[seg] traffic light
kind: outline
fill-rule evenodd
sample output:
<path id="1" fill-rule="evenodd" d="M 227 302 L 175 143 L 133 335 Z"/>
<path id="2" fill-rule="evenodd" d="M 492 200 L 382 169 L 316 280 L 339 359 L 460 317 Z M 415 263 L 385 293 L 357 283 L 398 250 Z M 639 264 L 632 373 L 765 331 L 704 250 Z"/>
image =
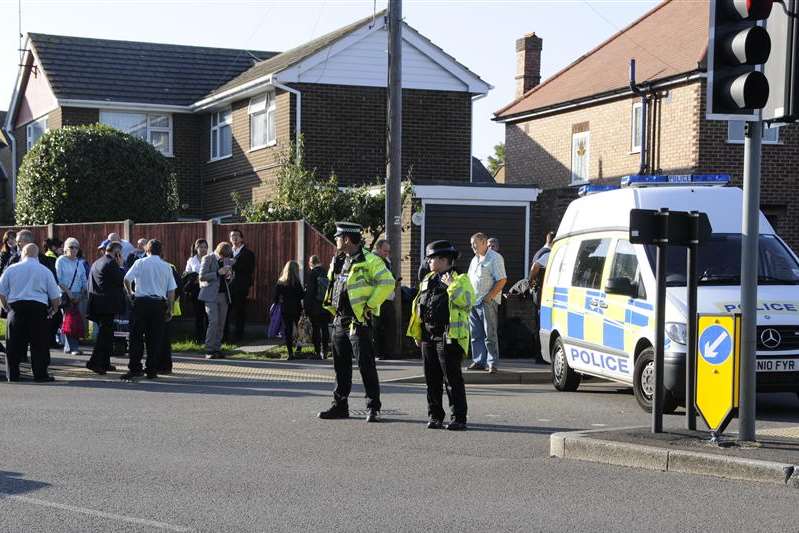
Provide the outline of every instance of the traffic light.
<path id="1" fill-rule="evenodd" d="M 791 122 L 799 119 L 799 74 L 799 54 L 797 48 L 799 41 L 799 23 L 795 14 L 799 3 L 795 0 L 784 0 L 783 5 L 775 7 L 766 24 L 766 28 L 773 41 L 773 49 L 763 71 L 769 82 L 770 88 L 768 101 L 763 110 L 763 120 L 782 122 Z"/>
<path id="2" fill-rule="evenodd" d="M 770 17 L 774 0 L 710 0 L 710 27 L 708 49 L 708 75 L 707 82 L 708 118 L 724 120 L 759 120 L 758 111 L 766 105 L 769 95 L 769 83 L 761 68 L 769 58 L 771 50 L 771 38 L 763 22 Z"/>

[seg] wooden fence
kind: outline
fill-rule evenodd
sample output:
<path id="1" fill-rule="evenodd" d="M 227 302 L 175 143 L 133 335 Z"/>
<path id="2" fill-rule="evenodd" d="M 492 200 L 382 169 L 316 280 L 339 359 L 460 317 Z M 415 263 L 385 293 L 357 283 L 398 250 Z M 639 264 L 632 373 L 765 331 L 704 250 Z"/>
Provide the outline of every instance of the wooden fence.
<path id="1" fill-rule="evenodd" d="M 183 271 L 195 240 L 199 238 L 207 239 L 212 250 L 216 243 L 229 240 L 229 232 L 235 228 L 242 230 L 246 244 L 256 255 L 256 269 L 254 283 L 249 295 L 249 308 L 248 317 L 254 322 L 265 322 L 269 306 L 272 302 L 274 286 L 285 263 L 290 260 L 299 261 L 302 273 L 306 271 L 308 258 L 312 255 L 318 255 L 326 265 L 335 253 L 335 246 L 314 228 L 304 221 L 294 221 L 263 223 L 217 224 L 212 221 L 202 221 L 134 224 L 130 221 L 118 221 L 78 224 L 53 224 L 45 226 L 0 226 L 0 231 L 27 229 L 33 231 L 36 242 L 40 243 L 46 238 L 57 238 L 61 240 L 71 237 L 78 239 L 88 261 L 94 260 L 98 255 L 97 247 L 113 231 L 134 244 L 140 238 L 157 239 L 163 243 L 163 259 L 175 265 L 179 272 Z"/>

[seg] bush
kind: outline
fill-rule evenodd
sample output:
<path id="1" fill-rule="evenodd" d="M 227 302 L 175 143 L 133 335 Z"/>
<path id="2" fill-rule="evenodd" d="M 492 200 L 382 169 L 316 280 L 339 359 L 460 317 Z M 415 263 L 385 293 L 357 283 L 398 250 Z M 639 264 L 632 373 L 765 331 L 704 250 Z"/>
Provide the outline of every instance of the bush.
<path id="1" fill-rule="evenodd" d="M 18 224 L 78 223 L 84 222 L 129 219 L 140 222 L 155 222 L 173 220 L 178 208 L 177 182 L 168 160 L 149 143 L 106 126 L 96 125 L 66 127 L 45 133 L 25 156 L 18 172 L 16 218 Z"/>
<path id="2" fill-rule="evenodd" d="M 303 158 L 303 145 L 300 139 L 299 151 L 293 142 L 278 156 L 277 189 L 274 197 L 267 201 L 255 203 L 244 202 L 236 192 L 231 194 L 241 216 L 248 222 L 283 221 L 304 219 L 332 241 L 336 221 L 349 221 L 361 224 L 364 229 L 365 244 L 370 250 L 384 230 L 385 194 L 384 180 L 376 177 L 373 183 L 344 188 L 339 187 L 335 173 L 326 179 L 320 179 L 315 171 L 305 168 Z M 402 203 L 413 192 L 409 180 L 404 183 Z"/>

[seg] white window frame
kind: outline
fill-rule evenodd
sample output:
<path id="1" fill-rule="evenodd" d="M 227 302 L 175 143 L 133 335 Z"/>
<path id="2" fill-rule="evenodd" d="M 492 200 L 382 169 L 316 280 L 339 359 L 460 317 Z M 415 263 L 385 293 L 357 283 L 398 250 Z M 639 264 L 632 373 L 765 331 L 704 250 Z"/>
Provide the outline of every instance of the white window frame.
<path id="1" fill-rule="evenodd" d="M 227 108 L 212 113 L 210 119 L 211 126 L 209 132 L 209 161 L 211 162 L 226 159 L 232 156 L 232 108 Z M 224 127 L 228 127 L 231 137 L 231 153 L 227 154 L 221 154 L 221 132 Z M 218 133 L 214 142 L 214 132 Z M 216 149 L 216 156 L 214 156 L 214 149 Z"/>
<path id="2" fill-rule="evenodd" d="M 643 136 L 643 107 L 641 101 L 633 103 L 632 107 L 630 128 L 631 138 L 631 146 L 630 153 L 640 153 Z M 636 138 L 636 127 L 641 137 Z"/>
<path id="3" fill-rule="evenodd" d="M 728 121 L 727 136 L 726 144 L 744 144 L 745 121 Z M 764 124 L 763 131 L 762 144 L 769 144 L 773 145 L 782 144 L 780 140 L 780 126 L 775 126 L 771 128 L 766 128 Z M 732 130 L 734 122 L 742 124 L 741 134 L 741 138 L 733 137 L 733 131 Z M 770 138 L 771 134 L 774 136 Z"/>
<path id="4" fill-rule="evenodd" d="M 29 123 L 26 127 L 26 151 L 30 151 L 32 148 L 43 134 L 48 131 L 48 118 L 49 117 L 45 116 Z M 41 127 L 41 134 L 34 139 L 35 130 L 33 126 L 40 125 Z"/>
<path id="5" fill-rule="evenodd" d="M 571 145 L 571 184 L 573 185 L 589 183 L 590 179 L 590 130 L 589 130 L 572 134 Z M 581 177 L 575 174 L 574 170 L 575 164 L 575 147 L 580 138 L 585 138 L 586 142 L 587 152 L 585 156 L 585 176 Z"/>
<path id="6" fill-rule="evenodd" d="M 250 151 L 256 150 L 276 145 L 277 144 L 276 119 L 276 96 L 274 91 L 266 91 L 268 92 L 252 97 L 249 101 L 248 112 L 250 119 Z M 262 120 L 266 138 L 264 142 L 257 142 L 255 138 L 253 126 L 257 120 Z"/>
<path id="7" fill-rule="evenodd" d="M 141 110 L 131 109 L 126 109 L 122 110 L 100 110 L 99 122 L 102 124 L 110 125 L 106 117 L 117 114 L 134 114 L 145 115 L 146 142 L 154 146 L 152 142 L 151 133 L 168 133 L 168 146 L 166 151 L 158 151 L 166 157 L 174 157 L 173 146 L 174 146 L 173 131 L 173 117 L 171 113 L 153 113 Z M 166 116 L 168 120 L 168 126 L 151 126 L 152 118 Z M 125 133 L 129 133 L 122 130 Z"/>

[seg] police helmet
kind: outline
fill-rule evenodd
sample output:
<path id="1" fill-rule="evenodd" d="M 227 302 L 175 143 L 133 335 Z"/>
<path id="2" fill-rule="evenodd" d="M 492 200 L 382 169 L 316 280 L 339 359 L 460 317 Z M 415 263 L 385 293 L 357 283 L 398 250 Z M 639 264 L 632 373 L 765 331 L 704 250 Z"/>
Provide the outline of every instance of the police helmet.
<path id="1" fill-rule="evenodd" d="M 333 237 L 341 237 L 345 235 L 360 235 L 362 231 L 362 226 L 356 223 L 343 221 L 335 223 L 336 227 L 336 231 Z"/>
<path id="2" fill-rule="evenodd" d="M 426 247 L 426 259 L 429 259 L 438 256 L 450 257 L 453 262 L 457 260 L 459 256 L 459 252 L 451 242 L 447 240 L 440 240 L 429 243 Z"/>

